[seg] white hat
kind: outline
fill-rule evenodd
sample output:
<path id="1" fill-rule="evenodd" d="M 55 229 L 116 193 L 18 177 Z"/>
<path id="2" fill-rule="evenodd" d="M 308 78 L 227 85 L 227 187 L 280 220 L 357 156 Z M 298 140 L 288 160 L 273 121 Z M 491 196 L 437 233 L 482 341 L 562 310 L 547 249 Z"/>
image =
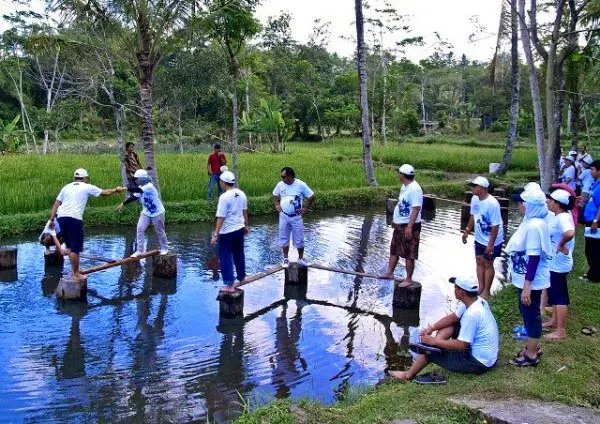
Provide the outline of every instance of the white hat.
<path id="1" fill-rule="evenodd" d="M 568 155 L 563 158 L 566 160 L 570 160 L 568 161 L 574 162 L 576 161 L 575 157 L 577 156 L 575 155 Z"/>
<path id="2" fill-rule="evenodd" d="M 471 186 L 476 186 L 474 185 L 480 186 L 484 188 L 489 188 L 489 182 L 487 178 L 481 176 L 477 176 L 477 177 L 471 180 L 467 181 L 467 184 Z"/>
<path id="3" fill-rule="evenodd" d="M 224 171 L 220 176 L 220 180 L 221 180 L 226 183 L 231 184 L 233 184 L 235 181 L 235 176 L 232 172 L 228 171 Z"/>
<path id="4" fill-rule="evenodd" d="M 413 176 L 415 173 L 414 167 L 408 164 L 404 164 L 398 168 L 398 172 L 405 175 Z"/>
<path id="5" fill-rule="evenodd" d="M 147 171 L 142 169 L 137 169 L 134 174 L 134 178 L 148 178 L 148 173 Z"/>
<path id="6" fill-rule="evenodd" d="M 565 190 L 561 189 L 556 189 L 546 197 L 550 198 L 563 205 L 568 206 L 570 202 L 569 203 L 571 195 Z"/>
<path id="7" fill-rule="evenodd" d="M 572 150 L 570 151 L 569 151 L 568 155 L 575 157 L 579 154 L 578 153 L 576 150 Z"/>
<path id="8" fill-rule="evenodd" d="M 586 154 L 582 159 L 582 161 L 589 165 L 593 162 L 593 158 L 588 154 Z"/>
<path id="9" fill-rule="evenodd" d="M 477 293 L 479 286 L 478 281 L 475 277 L 469 276 L 461 276 L 457 277 L 453 277 L 449 279 L 449 282 L 470 293 Z"/>
<path id="10" fill-rule="evenodd" d="M 225 165 L 224 165 L 220 167 L 220 172 L 222 173 L 228 171 L 228 167 Z"/>
<path id="11" fill-rule="evenodd" d="M 541 187 L 539 183 L 535 182 L 528 182 L 524 187 L 524 191 L 535 190 L 541 190 Z"/>
<path id="12" fill-rule="evenodd" d="M 532 204 L 545 204 L 546 200 L 546 194 L 541 190 L 532 189 L 523 191 L 519 196 L 521 201 Z"/>
<path id="13" fill-rule="evenodd" d="M 75 178 L 84 178 L 88 177 L 88 173 L 85 169 L 81 168 L 75 170 L 74 175 Z"/>

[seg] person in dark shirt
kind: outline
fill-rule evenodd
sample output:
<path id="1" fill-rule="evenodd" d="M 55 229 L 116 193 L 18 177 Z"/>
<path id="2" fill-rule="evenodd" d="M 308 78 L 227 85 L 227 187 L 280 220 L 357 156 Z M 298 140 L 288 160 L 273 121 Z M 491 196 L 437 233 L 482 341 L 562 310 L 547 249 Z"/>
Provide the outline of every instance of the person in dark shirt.
<path id="1" fill-rule="evenodd" d="M 215 144 L 213 153 L 208 156 L 207 169 L 209 177 L 207 197 L 208 202 L 212 200 L 212 196 L 214 189 L 215 184 L 218 191 L 218 198 L 223 192 L 219 183 L 219 178 L 222 172 L 221 169 L 222 166 L 226 165 L 227 161 L 225 154 L 221 152 L 221 147 L 219 144 Z"/>

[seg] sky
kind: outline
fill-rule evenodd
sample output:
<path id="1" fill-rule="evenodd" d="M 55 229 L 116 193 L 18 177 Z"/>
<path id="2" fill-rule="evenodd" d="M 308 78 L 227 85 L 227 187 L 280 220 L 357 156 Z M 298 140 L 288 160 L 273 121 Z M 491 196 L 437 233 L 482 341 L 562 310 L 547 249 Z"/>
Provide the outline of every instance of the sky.
<path id="1" fill-rule="evenodd" d="M 399 31 L 393 36 L 384 36 L 384 46 L 390 48 L 393 44 L 394 39 L 400 40 L 410 36 L 423 36 L 426 46 L 412 48 L 405 53 L 408 58 L 416 61 L 429 56 L 433 51 L 432 44 L 437 42 L 435 31 L 444 40 L 452 44 L 456 56 L 464 53 L 472 60 L 489 61 L 492 57 L 495 46 L 501 6 L 501 0 L 388 0 L 400 15 L 406 16 L 406 22 L 412 30 L 410 34 Z M 312 31 L 314 19 L 331 22 L 331 36 L 329 49 L 347 57 L 354 54 L 355 47 L 352 40 L 343 40 L 341 36 L 355 38 L 356 32 L 354 24 L 355 16 L 353 0 L 264 0 L 257 10 L 257 16 L 262 22 L 266 22 L 269 16 L 278 16 L 282 10 L 291 14 L 293 18 L 291 24 L 293 35 L 299 42 L 306 42 Z M 485 28 L 485 33 L 478 32 L 473 20 L 479 21 L 479 26 Z M 470 42 L 469 35 L 477 32 L 476 41 Z M 379 0 L 369 0 L 373 5 Z"/>
<path id="2" fill-rule="evenodd" d="M 407 37 L 422 36 L 426 46 L 409 48 L 405 53 L 407 58 L 416 61 L 425 58 L 432 53 L 437 42 L 436 33 L 445 41 L 450 43 L 456 56 L 465 53 L 470 60 L 488 61 L 492 58 L 495 45 L 501 5 L 501 0 L 386 0 L 405 18 L 404 23 L 410 26 L 411 32 L 399 31 L 389 35 L 384 35 L 384 46 L 388 48 L 393 46 L 395 41 L 401 40 Z M 284 10 L 292 16 L 291 27 L 294 38 L 300 42 L 306 42 L 312 32 L 314 20 L 331 21 L 331 33 L 329 50 L 350 58 L 355 52 L 354 0 L 263 0 L 257 11 L 257 17 L 264 25 L 270 16 L 277 16 Z M 0 15 L 12 12 L 18 7 L 10 0 L 0 0 Z M 368 0 L 373 6 L 372 11 L 385 0 Z M 42 2 L 38 0 L 33 0 L 29 3 L 40 9 Z M 7 29 L 6 23 L 0 19 L 0 32 Z M 475 39 L 470 41 L 469 36 L 475 33 Z M 366 16 L 371 12 L 365 9 Z M 373 41 L 367 37 L 367 42 Z"/>

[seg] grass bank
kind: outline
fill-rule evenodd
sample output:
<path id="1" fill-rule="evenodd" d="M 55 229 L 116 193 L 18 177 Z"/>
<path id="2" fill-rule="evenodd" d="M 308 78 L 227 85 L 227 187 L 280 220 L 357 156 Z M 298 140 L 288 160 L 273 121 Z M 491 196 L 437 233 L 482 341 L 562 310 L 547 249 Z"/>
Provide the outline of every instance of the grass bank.
<path id="1" fill-rule="evenodd" d="M 569 337 L 561 341 L 543 343 L 544 355 L 538 368 L 518 369 L 506 363 L 524 343 L 513 340 L 510 334 L 514 325 L 521 321 L 517 306 L 516 288 L 508 287 L 491 298 L 490 303 L 499 325 L 501 336 L 501 345 L 499 365 L 495 370 L 478 377 L 447 373 L 448 384 L 444 386 L 430 387 L 392 381 L 375 388 L 351 391 L 343 401 L 327 407 L 319 403 L 301 402 L 293 407 L 288 401 L 277 401 L 244 414 L 237 422 L 243 424 L 266 423 L 294 423 L 301 415 L 305 422 L 332 423 L 387 423 L 394 419 L 411 418 L 423 423 L 456 423 L 483 422 L 466 409 L 455 407 L 447 401 L 449 397 L 470 394 L 493 399 L 518 397 L 551 401 L 592 408 L 600 408 L 600 334 L 589 336 L 581 335 L 581 327 L 600 324 L 600 284 L 584 283 L 577 278 L 587 270 L 583 248 L 583 236 L 579 230 L 575 255 L 575 268 L 569 278 L 569 288 L 571 299 L 568 325 Z"/>

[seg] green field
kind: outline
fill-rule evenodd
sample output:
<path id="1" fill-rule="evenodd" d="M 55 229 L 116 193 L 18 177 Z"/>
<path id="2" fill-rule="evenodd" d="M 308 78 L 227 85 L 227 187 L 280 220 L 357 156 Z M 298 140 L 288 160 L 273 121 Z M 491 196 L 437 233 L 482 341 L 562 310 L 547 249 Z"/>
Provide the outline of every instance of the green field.
<path id="1" fill-rule="evenodd" d="M 320 143 L 290 143 L 288 154 L 254 153 L 240 153 L 240 187 L 251 197 L 268 196 L 279 179 L 279 171 L 284 165 L 296 168 L 297 177 L 306 181 L 317 193 L 348 188 L 357 188 L 366 186 L 362 165 L 362 147 L 359 139 L 339 139 Z M 91 183 L 106 189 L 121 184 L 118 155 L 100 154 L 70 155 L 21 155 L 0 157 L 0 215 L 12 215 L 49 210 L 61 187 L 71 181 L 74 169 L 82 167 L 89 171 Z M 391 143 L 386 147 L 374 146 L 374 157 L 378 183 L 382 186 L 398 186 L 398 181 L 393 167 L 405 163 L 412 163 L 417 169 L 417 179 L 423 185 L 433 187 L 445 194 L 451 195 L 461 191 L 446 184 L 453 179 L 448 173 L 474 174 L 487 172 L 489 162 L 500 162 L 504 149 L 493 147 L 474 147 L 453 142 L 442 143 L 443 139 L 439 143 L 429 144 L 419 142 Z M 158 153 L 157 160 L 162 196 L 166 203 L 200 201 L 206 198 L 207 177 L 206 172 L 206 154 L 192 154 Z M 515 149 L 512 172 L 507 176 L 508 180 L 523 180 L 535 175 L 536 154 L 532 148 Z M 94 207 L 116 205 L 119 199 L 113 197 L 90 200 L 89 206 Z M 453 178 L 460 183 L 466 177 L 462 175 Z"/>

